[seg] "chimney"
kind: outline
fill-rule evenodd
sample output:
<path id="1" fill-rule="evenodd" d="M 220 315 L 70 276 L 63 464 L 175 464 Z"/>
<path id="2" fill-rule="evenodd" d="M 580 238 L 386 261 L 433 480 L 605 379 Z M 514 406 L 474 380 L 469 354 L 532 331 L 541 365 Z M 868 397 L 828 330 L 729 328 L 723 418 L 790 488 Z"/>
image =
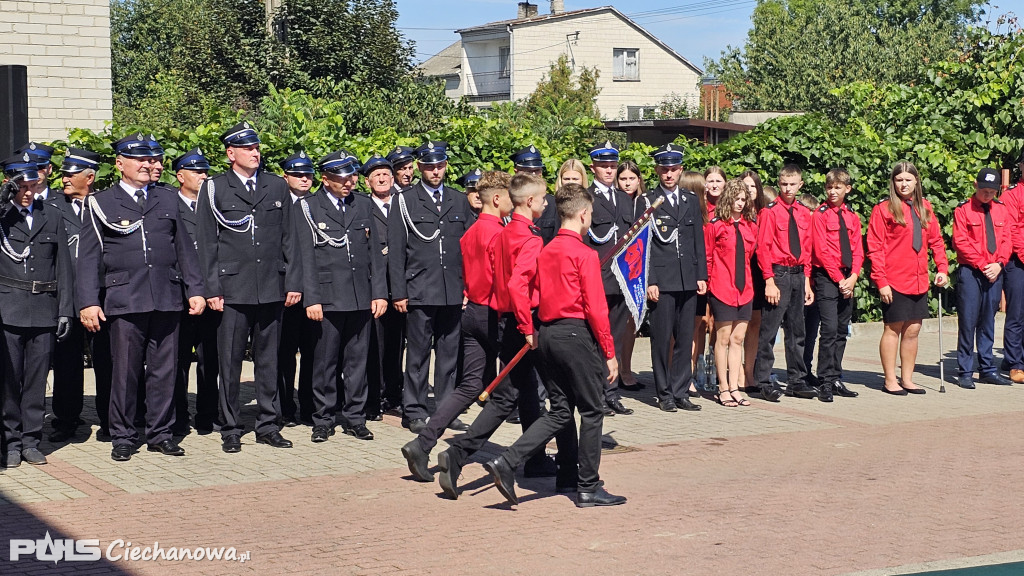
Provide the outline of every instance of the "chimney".
<path id="1" fill-rule="evenodd" d="M 518 5 L 517 19 L 523 19 L 535 17 L 538 15 L 538 6 L 527 1 L 528 2 L 519 2 Z"/>
<path id="2" fill-rule="evenodd" d="M 564 12 L 564 0 L 550 0 L 550 13 L 553 15 L 560 14 Z"/>

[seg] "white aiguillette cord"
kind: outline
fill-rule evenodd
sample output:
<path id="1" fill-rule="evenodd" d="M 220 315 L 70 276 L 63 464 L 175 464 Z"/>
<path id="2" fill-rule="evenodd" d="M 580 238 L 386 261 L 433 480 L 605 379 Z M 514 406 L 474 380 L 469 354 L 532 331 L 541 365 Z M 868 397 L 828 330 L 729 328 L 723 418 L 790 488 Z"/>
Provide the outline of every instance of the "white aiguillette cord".
<path id="1" fill-rule="evenodd" d="M 89 195 L 88 200 L 91 214 L 95 215 L 95 218 L 90 218 L 91 223 L 99 241 L 102 250 L 103 242 L 102 235 L 96 224 L 96 218 L 107 228 L 121 235 L 128 235 L 133 233 L 137 230 L 142 230 L 142 241 L 144 257 L 145 261 L 148 262 L 147 236 L 144 229 L 144 219 L 140 219 L 127 225 L 123 225 L 110 222 L 100 206 L 99 203 L 94 195 Z"/>
<path id="2" fill-rule="evenodd" d="M 253 244 L 255 246 L 254 222 L 254 218 L 252 214 L 248 214 L 242 218 L 237 220 L 229 220 L 218 210 L 215 204 L 215 184 L 213 180 L 205 180 L 208 184 L 208 198 L 211 211 L 219 225 L 224 229 L 239 233 L 250 232 Z"/>

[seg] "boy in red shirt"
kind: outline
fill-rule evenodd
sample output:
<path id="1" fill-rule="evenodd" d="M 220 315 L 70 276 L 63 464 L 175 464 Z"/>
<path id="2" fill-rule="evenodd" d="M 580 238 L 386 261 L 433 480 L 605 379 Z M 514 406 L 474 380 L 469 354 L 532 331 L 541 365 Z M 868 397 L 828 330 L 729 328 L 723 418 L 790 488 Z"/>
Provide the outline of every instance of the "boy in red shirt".
<path id="1" fill-rule="evenodd" d="M 954 212 L 953 240 L 957 255 L 957 277 L 958 342 L 957 357 L 959 374 L 958 383 L 962 388 L 974 389 L 974 345 L 977 340 L 980 380 L 985 383 L 1009 386 L 1009 381 L 999 374 L 993 358 L 994 320 L 1002 296 L 1003 270 L 1010 258 L 1012 250 L 1011 235 L 1012 221 L 1005 205 L 995 198 L 1000 186 L 1000 179 L 997 170 L 983 167 L 977 176 L 974 196 L 960 203 Z"/>
<path id="2" fill-rule="evenodd" d="M 596 253 L 585 245 L 582 238 L 590 226 L 594 196 L 577 184 L 567 184 L 555 195 L 562 226 L 557 235 L 541 252 L 537 269 L 537 283 L 543 297 L 537 310 L 541 326 L 532 343 L 538 349 L 551 408 L 499 457 L 483 465 L 493 476 L 499 490 L 512 505 L 518 503 L 514 487 L 515 471 L 520 462 L 544 446 L 556 434 L 568 428 L 574 429 L 573 410 L 577 409 L 581 416 L 579 450 L 578 507 L 605 506 L 625 503 L 625 497 L 611 495 L 605 491 L 599 478 L 603 417 L 603 382 L 613 383 L 619 374 L 605 300 L 599 260 Z"/>
<path id="3" fill-rule="evenodd" d="M 494 366 L 499 350 L 499 325 L 493 291 L 495 272 L 494 248 L 503 228 L 502 219 L 511 212 L 512 206 L 508 190 L 510 178 L 506 172 L 493 171 L 482 174 L 475 187 L 482 205 L 480 214 L 460 240 L 464 274 L 464 294 L 465 302 L 461 325 L 463 356 L 462 378 L 457 387 L 439 403 L 423 430 L 401 449 L 412 475 L 417 481 L 432 482 L 435 478 L 429 471 L 429 454 L 446 428 L 475 400 L 484 387 L 483 377 L 487 366 Z"/>
<path id="4" fill-rule="evenodd" d="M 779 173 L 779 197 L 759 213 L 758 243 L 756 253 L 766 284 L 765 293 L 766 305 L 763 309 L 754 377 L 761 394 L 768 401 L 778 401 L 782 393 L 780 389 L 769 382 L 775 358 L 773 348 L 778 331 L 784 322 L 787 375 L 786 395 L 812 399 L 818 395 L 817 390 L 807 383 L 807 373 L 803 358 L 805 339 L 804 306 L 812 304 L 815 299 L 810 284 L 811 233 L 811 211 L 795 199 L 803 184 L 801 168 L 788 163 Z"/>
<path id="5" fill-rule="evenodd" d="M 846 170 L 839 168 L 827 172 L 825 185 L 826 201 L 812 215 L 812 281 L 819 310 L 820 324 L 817 377 L 820 382 L 819 399 L 824 402 L 832 402 L 834 394 L 846 397 L 855 397 L 859 394 L 848 389 L 840 379 L 849 326 L 853 311 L 853 292 L 865 258 L 859 217 L 845 203 L 845 198 L 852 188 L 850 176 Z"/>

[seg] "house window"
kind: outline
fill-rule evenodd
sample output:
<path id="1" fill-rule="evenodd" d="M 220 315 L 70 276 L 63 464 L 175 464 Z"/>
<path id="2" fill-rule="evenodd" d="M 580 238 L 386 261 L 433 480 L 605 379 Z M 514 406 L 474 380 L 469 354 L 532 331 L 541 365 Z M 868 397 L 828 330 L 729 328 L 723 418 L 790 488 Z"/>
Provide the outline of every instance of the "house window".
<path id="1" fill-rule="evenodd" d="M 510 74 L 509 63 L 510 47 L 506 46 L 501 46 L 498 50 L 498 56 L 499 78 L 509 78 Z"/>
<path id="2" fill-rule="evenodd" d="M 648 119 L 653 119 L 657 116 L 656 111 L 657 111 L 655 106 L 627 106 L 627 121 L 636 121 Z"/>
<path id="3" fill-rule="evenodd" d="M 638 49 L 615 48 L 613 51 L 613 80 L 630 81 L 639 81 L 638 53 Z"/>

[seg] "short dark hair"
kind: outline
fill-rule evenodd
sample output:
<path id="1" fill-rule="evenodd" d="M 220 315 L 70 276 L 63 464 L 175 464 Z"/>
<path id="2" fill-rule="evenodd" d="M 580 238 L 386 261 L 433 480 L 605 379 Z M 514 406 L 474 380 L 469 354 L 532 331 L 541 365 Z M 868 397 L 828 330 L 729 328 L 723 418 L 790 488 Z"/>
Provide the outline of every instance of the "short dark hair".
<path id="1" fill-rule="evenodd" d="M 797 176 L 802 178 L 802 169 L 798 165 L 790 163 L 783 166 L 779 173 L 779 177 L 788 176 Z"/>
<path id="2" fill-rule="evenodd" d="M 556 192 L 555 197 L 556 205 L 559 217 L 563 221 L 572 219 L 576 216 L 583 210 L 592 206 L 594 199 L 593 194 L 585 188 L 578 184 L 570 183 L 563 186 Z"/>

